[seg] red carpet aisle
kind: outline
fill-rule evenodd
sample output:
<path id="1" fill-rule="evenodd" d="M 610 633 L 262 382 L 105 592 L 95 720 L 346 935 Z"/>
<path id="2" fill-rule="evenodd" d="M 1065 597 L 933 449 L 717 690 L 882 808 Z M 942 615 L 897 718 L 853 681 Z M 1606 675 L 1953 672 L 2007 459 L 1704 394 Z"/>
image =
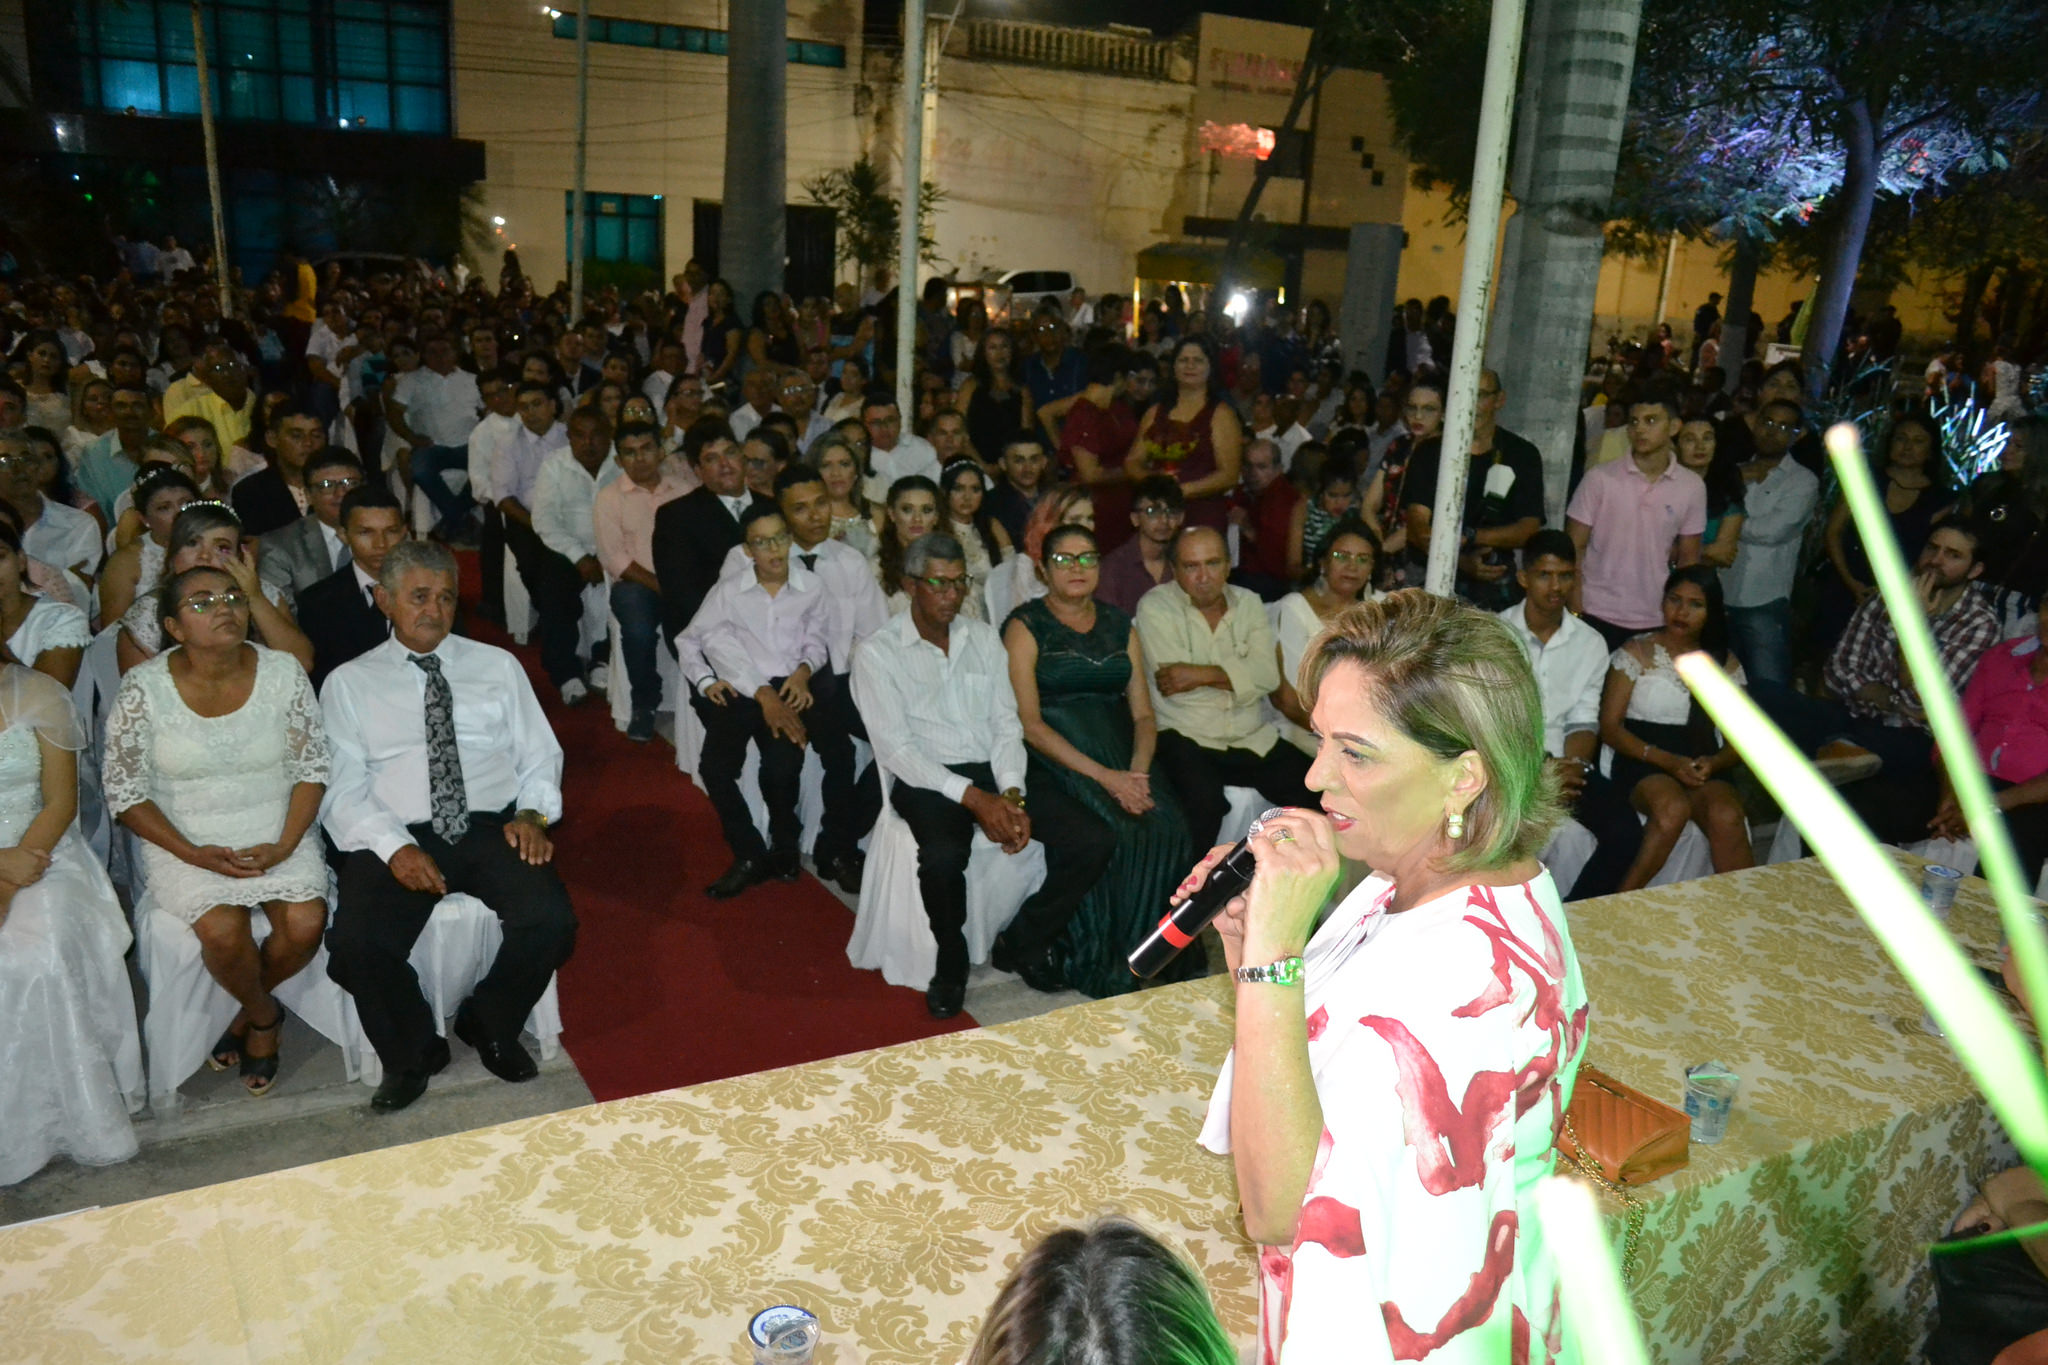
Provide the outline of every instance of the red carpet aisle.
<path id="1" fill-rule="evenodd" d="M 558 976 L 566 1046 L 597 1100 L 607 1100 L 800 1063 L 975 1026 L 966 1014 L 944 1023 L 929 1018 L 920 992 L 888 986 L 877 973 L 853 969 L 844 952 L 854 922 L 850 910 L 808 874 L 796 884 L 769 883 L 721 903 L 701 891 L 730 864 L 714 813 L 700 790 L 677 769 L 668 743 L 632 744 L 614 728 L 602 698 L 560 709 L 530 647 L 516 650 L 529 669 L 565 752 L 565 820 L 557 832 L 557 862 L 582 922 L 575 954 Z M 494 644 L 511 643 L 498 629 L 472 620 L 467 628 Z M 464 554 L 464 598 L 476 597 L 474 555 Z"/>

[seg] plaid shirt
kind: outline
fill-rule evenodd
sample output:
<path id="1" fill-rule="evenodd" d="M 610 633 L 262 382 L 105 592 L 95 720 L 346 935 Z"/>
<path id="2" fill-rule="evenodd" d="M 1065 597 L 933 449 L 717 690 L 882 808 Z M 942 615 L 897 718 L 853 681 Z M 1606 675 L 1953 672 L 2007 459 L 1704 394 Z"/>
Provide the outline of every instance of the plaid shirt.
<path id="1" fill-rule="evenodd" d="M 1825 668 L 1825 681 L 1855 716 L 1878 719 L 1888 726 L 1928 728 L 1902 714 L 1865 705 L 1856 699 L 1857 690 L 1870 682 L 1883 685 L 1890 698 L 1918 702 L 1900 658 L 1897 636 L 1880 596 L 1874 596 L 1856 609 Z M 1961 694 L 1983 653 L 1998 642 L 2001 634 L 1997 617 L 1976 590 L 1967 588 L 1949 609 L 1929 623 L 1937 654 L 1954 691 Z"/>

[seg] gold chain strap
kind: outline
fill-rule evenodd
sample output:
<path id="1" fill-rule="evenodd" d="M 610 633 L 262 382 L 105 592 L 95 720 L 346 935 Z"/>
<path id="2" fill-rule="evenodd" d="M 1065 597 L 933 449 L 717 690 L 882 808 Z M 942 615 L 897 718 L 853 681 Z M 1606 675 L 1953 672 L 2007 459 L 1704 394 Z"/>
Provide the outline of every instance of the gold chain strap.
<path id="1" fill-rule="evenodd" d="M 1587 1155 L 1584 1145 L 1577 1136 L 1571 1116 L 1568 1111 L 1564 1117 L 1563 1128 L 1572 1145 L 1572 1151 L 1566 1154 L 1568 1160 L 1601 1189 L 1619 1198 L 1627 1210 L 1621 1274 L 1625 1286 L 1633 1279 L 1639 1238 L 1646 1219 L 1647 1202 L 1624 1185 L 1609 1179 L 1598 1163 Z"/>

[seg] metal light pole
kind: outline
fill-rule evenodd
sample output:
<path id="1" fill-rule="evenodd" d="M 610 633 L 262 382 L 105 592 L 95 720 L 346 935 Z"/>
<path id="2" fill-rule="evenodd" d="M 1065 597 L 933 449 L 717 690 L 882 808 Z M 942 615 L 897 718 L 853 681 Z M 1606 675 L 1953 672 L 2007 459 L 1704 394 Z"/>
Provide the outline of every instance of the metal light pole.
<path id="1" fill-rule="evenodd" d="M 896 396 L 906 431 L 916 412 L 913 375 L 917 298 L 915 285 L 920 253 L 924 71 L 926 14 L 925 0 L 905 0 L 903 36 L 903 74 L 901 100 L 903 119 L 901 210 L 899 216 L 896 371 Z"/>
<path id="2" fill-rule="evenodd" d="M 584 268 L 586 232 L 586 165 L 589 63 L 588 56 L 588 0 L 577 0 L 577 64 L 576 126 L 574 150 L 574 193 L 571 217 L 571 248 L 570 277 L 572 294 L 570 320 L 571 327 L 582 320 L 584 308 Z"/>
<path id="3" fill-rule="evenodd" d="M 232 316 L 232 307 L 221 182 L 215 125 L 210 96 L 210 76 L 200 0 L 192 0 L 191 15 L 195 47 L 199 99 L 210 199 L 216 280 L 222 317 Z"/>
<path id="4" fill-rule="evenodd" d="M 1470 198 L 1438 478 L 1425 583 L 1429 592 L 1449 596 L 1454 588 L 1479 381 L 1491 299 L 1526 0 L 1493 0 L 1472 190 Z"/>

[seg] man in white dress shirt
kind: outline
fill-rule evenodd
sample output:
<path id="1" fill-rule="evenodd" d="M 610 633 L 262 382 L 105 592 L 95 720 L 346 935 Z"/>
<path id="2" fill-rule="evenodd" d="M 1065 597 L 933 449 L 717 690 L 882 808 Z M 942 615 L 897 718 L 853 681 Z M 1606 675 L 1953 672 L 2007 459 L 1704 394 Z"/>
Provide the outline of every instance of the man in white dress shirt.
<path id="1" fill-rule="evenodd" d="M 400 1110 L 418 1098 L 450 1058 L 408 956 L 441 897 L 454 892 L 473 894 L 501 918 L 504 938 L 489 970 L 455 1015 L 453 1031 L 502 1080 L 529 1080 L 538 1070 L 517 1039 L 522 1026 L 574 944 L 577 920 L 555 868 L 548 825 L 560 816 L 562 752 L 516 659 L 506 651 L 450 634 L 457 606 L 457 569 L 447 548 L 428 542 L 403 542 L 385 555 L 377 592 L 379 607 L 391 621 L 392 639 L 334 671 L 323 688 L 322 713 L 334 761 L 321 815 L 326 832 L 344 855 L 336 914 L 328 933 L 329 975 L 350 992 L 386 1074 L 371 1103 L 378 1111 Z"/>
<path id="2" fill-rule="evenodd" d="M 935 448 L 921 437 L 903 430 L 902 418 L 892 391 L 875 388 L 866 396 L 861 418 L 870 436 L 870 473 L 865 486 L 865 494 L 872 503 L 886 504 L 889 487 L 898 479 L 911 475 L 922 475 L 938 482 L 942 470 Z"/>
<path id="3" fill-rule="evenodd" d="M 817 386 L 807 373 L 789 369 L 780 375 L 779 407 L 794 423 L 797 454 L 801 458 L 806 456 L 813 442 L 834 426 L 817 409 Z"/>
<path id="4" fill-rule="evenodd" d="M 440 517 L 437 535 L 450 542 L 468 541 L 473 534 L 473 501 L 469 492 L 452 489 L 446 478 L 448 471 L 468 469 L 469 459 L 468 439 L 478 424 L 483 402 L 476 376 L 458 366 L 454 342 L 446 335 L 431 335 L 422 342 L 420 367 L 399 377 L 384 408 L 393 431 L 411 447 L 410 468 L 414 483 L 424 492 Z"/>
<path id="5" fill-rule="evenodd" d="M 870 831 L 880 806 L 879 777 L 872 762 L 857 770 L 854 739 L 869 739 L 852 698 L 849 677 L 854 646 L 888 621 L 890 612 L 866 556 L 830 535 L 831 513 L 829 495 L 818 471 L 809 465 L 795 464 L 782 471 L 775 484 L 776 502 L 792 537 L 791 564 L 816 577 L 826 596 L 829 667 L 815 670 L 808 683 L 814 702 L 803 722 L 822 765 L 822 817 L 812 854 L 818 877 L 836 882 L 850 894 L 859 894 L 865 859 L 858 842 Z M 752 572 L 752 563 L 743 544 L 729 552 L 720 579 Z"/>
<path id="6" fill-rule="evenodd" d="M 550 453 L 534 477 L 531 506 L 530 543 L 524 534 L 515 534 L 513 549 L 539 618 L 543 665 L 568 705 L 578 704 L 587 696 L 586 663 L 577 650 L 585 589 L 603 583 L 604 574 L 598 557 L 593 510 L 597 489 L 618 476 L 617 464 L 610 459 L 610 428 L 602 412 L 593 405 L 573 413 L 567 427 L 569 448 Z M 609 679 L 596 674 L 608 658 L 608 640 L 594 643 L 588 669 L 597 687 L 606 686 Z"/>
<path id="7" fill-rule="evenodd" d="M 852 686 L 878 761 L 892 776 L 890 803 L 909 826 L 918 846 L 918 882 L 937 946 L 937 966 L 925 996 L 934 1018 L 951 1018 L 962 1009 L 969 962 L 965 936 L 967 864 L 976 827 L 1011 855 L 1022 851 L 1032 835 L 1024 804 L 1025 750 L 1004 648 L 993 626 L 958 616 L 968 583 L 962 547 L 952 536 L 932 532 L 913 541 L 904 551 L 902 584 L 911 608 L 871 634 L 855 652 Z"/>
<path id="8" fill-rule="evenodd" d="M 757 366 L 747 372 L 741 381 L 741 389 L 746 401 L 732 411 L 728 419 L 736 440 L 744 442 L 764 417 L 774 410 L 780 371 L 767 366 Z"/>
<path id="9" fill-rule="evenodd" d="M 518 369 L 514 366 L 506 365 L 478 374 L 478 389 L 485 411 L 466 442 L 470 495 L 479 511 L 478 549 L 481 584 L 479 615 L 499 625 L 505 625 L 503 585 L 505 543 L 502 518 L 491 490 L 491 470 L 500 446 L 509 442 L 520 428 L 518 409 Z"/>
<path id="10" fill-rule="evenodd" d="M 1569 899 L 1578 900 L 1615 893 L 1640 848 L 1643 827 L 1625 794 L 1601 774 L 1597 766 L 1599 711 L 1611 655 L 1601 634 L 1566 609 L 1576 578 L 1576 550 L 1569 535 L 1557 529 L 1542 529 L 1520 547 L 1517 580 L 1525 593 L 1524 600 L 1497 613 L 1529 658 L 1541 699 L 1549 766 L 1558 774 L 1563 797 L 1574 818 L 1594 836 L 1597 848 L 1573 884 Z"/>
<path id="11" fill-rule="evenodd" d="M 826 595 L 816 576 L 790 564 L 790 534 L 781 514 L 770 505 L 757 503 L 740 519 L 741 549 L 750 561 L 750 570 L 719 579 L 676 643 L 681 674 L 693 689 L 692 703 L 707 730 L 698 769 L 735 861 L 706 891 L 713 899 L 728 899 L 771 877 L 794 882 L 800 875 L 800 780 L 808 738 L 805 718 L 815 704 L 808 681 L 828 664 Z M 765 846 L 738 783 L 749 743 L 760 751 L 759 786 L 769 821 L 771 843 Z"/>

